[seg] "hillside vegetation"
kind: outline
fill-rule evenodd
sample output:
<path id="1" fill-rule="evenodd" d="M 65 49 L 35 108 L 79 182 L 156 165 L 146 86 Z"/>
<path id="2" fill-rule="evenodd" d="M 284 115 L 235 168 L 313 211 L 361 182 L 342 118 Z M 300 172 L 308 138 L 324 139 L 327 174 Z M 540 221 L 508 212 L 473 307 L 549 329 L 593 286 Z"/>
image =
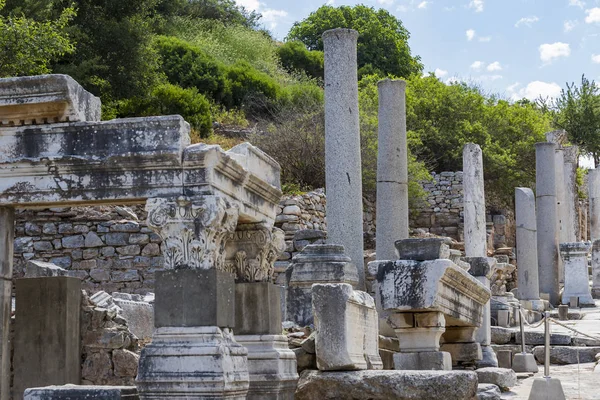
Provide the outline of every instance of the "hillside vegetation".
<path id="1" fill-rule="evenodd" d="M 432 74 L 424 74 L 420 56 L 412 54 L 408 42 L 410 35 L 400 20 L 384 10 L 365 6 L 322 6 L 303 21 L 296 22 L 283 43 L 276 40 L 260 25 L 260 15 L 248 11 L 229 0 L 8 0 L 1 2 L 0 71 L 1 76 L 27 75 L 52 72 L 69 74 L 103 101 L 103 118 L 171 114 L 180 114 L 192 125 L 195 141 L 221 142 L 213 133 L 214 123 L 255 128 L 251 140 L 282 163 L 285 189 L 302 190 L 324 186 L 323 57 L 321 35 L 324 30 L 337 27 L 353 28 L 359 31 L 358 56 L 364 191 L 375 191 L 377 144 L 377 80 L 387 77 L 407 79 L 407 119 L 410 152 L 411 204 L 415 205 L 421 198 L 422 191 L 417 181 L 427 179 L 431 170 L 461 170 L 461 146 L 468 142 L 480 143 L 484 153 L 486 188 L 491 205 L 511 203 L 514 186 L 531 186 L 534 180 L 534 143 L 545 139 L 543 133 L 551 129 L 552 115 L 546 108 L 527 101 L 511 102 L 484 93 L 475 86 L 464 83 L 445 83 Z"/>

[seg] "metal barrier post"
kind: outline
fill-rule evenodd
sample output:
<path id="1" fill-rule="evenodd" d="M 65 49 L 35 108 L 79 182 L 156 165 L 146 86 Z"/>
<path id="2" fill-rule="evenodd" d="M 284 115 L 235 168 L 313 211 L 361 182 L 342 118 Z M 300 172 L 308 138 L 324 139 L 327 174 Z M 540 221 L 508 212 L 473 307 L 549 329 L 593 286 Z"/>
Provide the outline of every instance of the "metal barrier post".
<path id="1" fill-rule="evenodd" d="M 545 354 L 544 373 L 544 377 L 549 378 L 550 376 L 550 321 L 549 317 L 550 317 L 548 310 L 545 313 Z"/>

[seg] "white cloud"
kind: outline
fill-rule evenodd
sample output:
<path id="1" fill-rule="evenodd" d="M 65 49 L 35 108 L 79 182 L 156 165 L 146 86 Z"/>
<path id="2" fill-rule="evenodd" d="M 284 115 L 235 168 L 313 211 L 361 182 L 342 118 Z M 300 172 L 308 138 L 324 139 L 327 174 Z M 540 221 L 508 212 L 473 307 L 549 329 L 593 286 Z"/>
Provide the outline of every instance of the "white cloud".
<path id="1" fill-rule="evenodd" d="M 471 0 L 469 4 L 469 8 L 473 8 L 475 11 L 476 12 L 482 12 L 484 8 L 484 1 L 482 0 Z"/>
<path id="2" fill-rule="evenodd" d="M 491 72 L 496 71 L 501 71 L 502 69 L 502 68 L 501 64 L 497 61 L 492 63 L 487 66 L 487 70 Z"/>
<path id="3" fill-rule="evenodd" d="M 564 32 L 569 32 L 575 28 L 577 26 L 578 22 L 579 21 L 573 20 L 568 20 L 564 22 Z"/>
<path id="4" fill-rule="evenodd" d="M 476 61 L 471 64 L 470 68 L 477 71 L 481 70 L 485 65 L 485 63 L 481 61 Z"/>
<path id="5" fill-rule="evenodd" d="M 441 68 L 436 68 L 434 72 L 436 77 L 441 78 L 442 78 L 448 75 L 448 71 L 440 69 Z"/>
<path id="6" fill-rule="evenodd" d="M 596 55 L 592 55 L 592 61 L 593 63 L 600 64 L 600 54 Z"/>
<path id="7" fill-rule="evenodd" d="M 491 36 L 484 36 L 486 37 L 481 37 L 478 39 L 480 43 L 481 42 L 490 42 L 492 40 Z"/>
<path id="8" fill-rule="evenodd" d="M 555 59 L 561 57 L 568 57 L 571 52 L 570 45 L 566 43 L 558 42 L 551 44 L 543 44 L 539 46 L 540 58 L 545 64 L 551 63 Z"/>
<path id="9" fill-rule="evenodd" d="M 533 101 L 540 97 L 544 98 L 548 97 L 555 98 L 559 96 L 561 92 L 561 87 L 554 82 L 532 81 L 527 86 L 517 90 L 520 84 L 516 83 L 508 87 L 507 90 L 511 95 L 511 99 L 515 101 L 525 98 Z"/>
<path id="10" fill-rule="evenodd" d="M 422 1 L 422 2 L 418 4 L 417 8 L 422 9 L 426 9 L 429 3 L 428 1 Z"/>
<path id="11" fill-rule="evenodd" d="M 470 29 L 466 31 L 466 36 L 468 41 L 472 41 L 475 36 L 475 31 L 472 29 Z"/>
<path id="12" fill-rule="evenodd" d="M 589 24 L 593 23 L 597 23 L 600 22 L 600 8 L 596 7 L 591 9 L 586 10 L 587 15 L 585 19 L 585 22 Z"/>
<path id="13" fill-rule="evenodd" d="M 402 12 L 408 12 L 409 10 L 409 8 L 405 5 L 400 5 L 397 7 L 397 11 Z"/>
<path id="14" fill-rule="evenodd" d="M 574 6 L 582 8 L 585 6 L 585 2 L 584 2 L 580 0 L 569 0 L 569 4 L 570 6 Z"/>
<path id="15" fill-rule="evenodd" d="M 282 10 L 267 9 L 261 11 L 262 16 L 261 21 L 269 25 L 270 28 L 273 29 L 276 27 L 280 19 L 287 17 L 288 13 L 286 11 Z"/>
<path id="16" fill-rule="evenodd" d="M 394 2 L 394 0 L 377 0 L 377 4 L 378 3 L 382 5 L 392 5 Z"/>
<path id="17" fill-rule="evenodd" d="M 540 21 L 538 20 L 540 19 L 536 16 L 532 16 L 530 17 L 524 17 L 519 20 L 515 25 L 517 28 L 521 26 L 521 25 L 525 25 L 529 27 L 531 27 L 533 23 Z"/>
<path id="18" fill-rule="evenodd" d="M 248 10 L 250 11 L 254 11 L 258 9 L 260 7 L 261 3 L 257 0 L 236 0 L 237 5 L 242 6 Z"/>

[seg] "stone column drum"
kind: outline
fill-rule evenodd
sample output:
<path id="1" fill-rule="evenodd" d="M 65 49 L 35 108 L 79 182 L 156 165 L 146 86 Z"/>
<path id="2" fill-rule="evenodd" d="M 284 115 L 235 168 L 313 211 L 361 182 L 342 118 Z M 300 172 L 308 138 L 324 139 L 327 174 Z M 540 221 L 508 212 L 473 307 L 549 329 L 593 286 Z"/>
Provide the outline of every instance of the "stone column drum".
<path id="1" fill-rule="evenodd" d="M 569 304 L 571 296 L 579 298 L 579 304 L 583 306 L 594 306 L 595 304 L 590 292 L 587 257 L 591 249 L 591 242 L 574 242 L 572 243 L 561 243 L 560 248 L 561 256 L 564 262 L 565 272 L 565 285 L 562 297 L 562 304 Z"/>
<path id="2" fill-rule="evenodd" d="M 378 121 L 377 197 L 378 208 L 376 230 L 376 252 L 378 260 L 392 260 L 396 258 L 395 241 L 409 238 L 408 181 L 406 121 L 405 96 L 406 81 L 396 80 L 385 79 L 378 83 L 379 102 Z"/>
<path id="3" fill-rule="evenodd" d="M 362 182 L 358 101 L 357 70 L 357 44 L 358 32 L 347 29 L 333 29 L 323 33 L 324 57 L 325 105 L 325 146 L 326 176 L 328 243 L 343 245 L 357 270 L 359 282 L 358 289 L 363 290 L 365 285 L 363 246 L 363 225 Z"/>
<path id="4" fill-rule="evenodd" d="M 536 143 L 536 191 L 537 213 L 537 235 L 540 293 L 548 294 L 550 303 L 556 306 L 559 302 L 559 265 L 557 221 L 557 213 L 555 163 L 555 152 L 556 144 L 546 142 L 544 143 Z"/>
<path id="5" fill-rule="evenodd" d="M 524 304 L 531 302 L 539 302 L 539 288 L 538 269 L 537 246 L 537 225 L 536 218 L 535 197 L 532 189 L 519 187 L 515 189 L 516 232 L 517 256 L 518 299 Z"/>
<path id="6" fill-rule="evenodd" d="M 147 400 L 179 398 L 246 399 L 249 387 L 248 350 L 234 340 L 232 329 L 235 325 L 234 307 L 235 297 L 235 276 L 226 270 L 224 253 L 226 237 L 234 231 L 237 224 L 239 208 L 218 196 L 205 196 L 197 199 L 181 197 L 175 200 L 159 199 L 148 199 L 146 206 L 148 213 L 148 226 L 161 236 L 165 270 L 156 272 L 155 331 L 151 343 L 142 350 L 136 381 L 140 399 Z"/>
<path id="7" fill-rule="evenodd" d="M 579 151 L 578 146 L 563 147 L 564 159 L 564 169 L 565 195 L 566 223 L 566 242 L 571 242 L 580 241 L 579 234 L 579 225 L 577 215 L 577 209 L 576 205 L 579 199 L 577 190 L 576 179 L 578 163 Z"/>

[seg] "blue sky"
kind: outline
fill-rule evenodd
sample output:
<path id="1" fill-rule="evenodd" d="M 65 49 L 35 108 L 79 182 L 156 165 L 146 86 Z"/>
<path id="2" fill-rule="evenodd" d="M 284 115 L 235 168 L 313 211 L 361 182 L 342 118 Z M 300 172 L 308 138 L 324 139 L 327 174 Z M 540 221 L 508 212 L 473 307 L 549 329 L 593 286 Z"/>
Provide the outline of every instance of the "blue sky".
<path id="1" fill-rule="evenodd" d="M 437 76 L 444 80 L 458 79 L 477 82 L 487 91 L 514 99 L 525 97 L 533 99 L 539 96 L 557 96 L 567 82 L 579 82 L 583 73 L 589 78 L 600 82 L 600 0 L 367 0 L 363 1 L 329 0 L 333 6 L 361 4 L 386 9 L 402 21 L 411 34 L 410 45 L 413 54 L 421 55 L 426 71 L 435 71 Z M 293 23 L 304 18 L 323 4 L 324 0 L 235 0 L 240 4 L 263 14 L 263 23 L 277 39 L 283 40 Z"/>

